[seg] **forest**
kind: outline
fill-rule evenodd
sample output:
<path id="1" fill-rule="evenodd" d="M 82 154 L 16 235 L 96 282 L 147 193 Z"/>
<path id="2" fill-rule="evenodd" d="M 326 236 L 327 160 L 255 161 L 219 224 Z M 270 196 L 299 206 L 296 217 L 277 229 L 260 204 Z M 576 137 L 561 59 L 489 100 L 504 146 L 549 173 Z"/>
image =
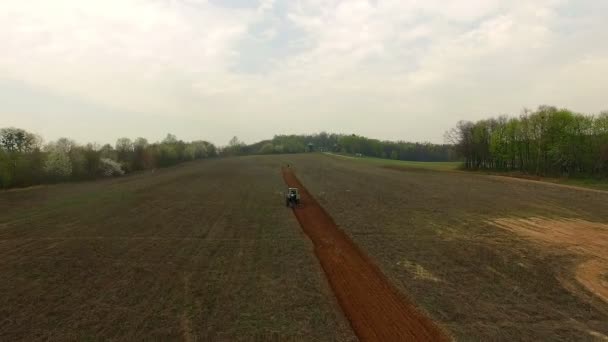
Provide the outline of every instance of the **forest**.
<path id="1" fill-rule="evenodd" d="M 535 111 L 526 110 L 518 117 L 501 116 L 475 122 L 465 121 L 459 122 L 456 127 L 446 133 L 446 140 L 454 145 L 458 153 L 463 159 L 465 168 L 473 170 L 515 171 L 539 176 L 608 178 L 608 112 L 603 112 L 598 115 L 589 115 L 577 113 L 567 109 L 560 109 L 550 106 L 541 106 Z"/>
<path id="2" fill-rule="evenodd" d="M 218 147 L 206 141 L 183 142 L 170 133 L 160 142 L 150 143 L 144 138 L 119 138 L 114 145 L 106 144 L 102 146 L 95 144 L 80 145 L 71 139 L 63 138 L 44 144 L 40 136 L 19 128 L 2 128 L 0 132 L 0 188 L 24 187 L 33 185 L 74 180 L 85 180 L 123 175 L 132 172 L 170 166 L 192 160 L 225 156 L 317 152 L 333 152 L 364 155 L 374 157 L 416 161 L 451 161 L 457 158 L 452 146 L 427 143 L 417 143 L 382 141 L 355 135 L 321 133 L 309 135 L 278 135 L 271 139 L 247 145 L 234 136 L 226 147 Z"/>
<path id="3" fill-rule="evenodd" d="M 213 144 L 203 141 L 184 142 L 169 134 L 162 142 L 150 143 L 144 138 L 138 138 L 134 140 L 127 138 L 118 139 L 115 146 L 108 144 L 101 146 L 94 144 L 79 145 L 74 141 L 64 137 L 44 145 L 40 136 L 18 128 L 2 128 L 0 132 L 0 188 L 23 187 L 39 184 L 59 182 L 71 180 L 86 180 L 105 177 L 119 176 L 131 172 L 175 165 L 181 162 L 217 156 L 217 149 Z"/>
<path id="4" fill-rule="evenodd" d="M 24 187 L 39 184 L 75 180 L 84 180 L 124 175 L 132 172 L 170 166 L 192 160 L 225 156 L 317 152 L 332 152 L 408 161 L 463 161 L 463 167 L 470 170 L 514 171 L 541 176 L 608 178 L 608 111 L 595 115 L 588 115 L 550 106 L 541 106 L 535 111 L 526 110 L 517 117 L 501 116 L 473 122 L 461 121 L 451 130 L 446 133 L 446 144 L 382 141 L 352 134 L 325 133 L 296 135 L 277 135 L 270 139 L 247 145 L 234 136 L 226 147 L 218 147 L 204 140 L 185 142 L 170 134 L 160 142 L 150 143 L 144 138 L 119 138 L 114 145 L 106 144 L 102 146 L 95 144 L 80 145 L 71 139 L 63 138 L 44 144 L 40 136 L 18 128 L 0 128 L 0 188 Z"/>
<path id="5" fill-rule="evenodd" d="M 339 134 L 322 132 L 318 134 L 302 135 L 277 135 L 272 139 L 249 145 L 239 142 L 237 137 L 232 139 L 228 147 L 223 150 L 225 154 L 239 155 L 254 154 L 273 154 L 310 152 L 314 151 L 321 152 L 330 152 L 352 154 L 360 154 L 365 156 L 398 160 L 417 161 L 454 161 L 458 159 L 453 146 L 446 144 L 418 143 L 399 141 L 383 141 L 352 134 Z"/>

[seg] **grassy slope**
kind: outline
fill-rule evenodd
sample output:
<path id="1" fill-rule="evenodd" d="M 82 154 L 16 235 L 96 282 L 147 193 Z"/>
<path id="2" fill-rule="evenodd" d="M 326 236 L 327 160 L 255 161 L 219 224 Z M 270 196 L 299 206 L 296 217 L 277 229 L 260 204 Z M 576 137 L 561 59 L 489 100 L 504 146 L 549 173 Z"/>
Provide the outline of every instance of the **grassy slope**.
<path id="1" fill-rule="evenodd" d="M 340 158 L 346 158 L 373 165 L 382 166 L 390 166 L 408 168 L 417 168 L 435 170 L 445 171 L 449 171 L 458 170 L 463 163 L 457 162 L 425 162 L 407 161 L 387 159 L 378 158 L 370 157 L 355 157 L 342 154 L 328 153 L 324 154 Z"/>
<path id="2" fill-rule="evenodd" d="M 437 172 L 421 170 L 397 171 L 365 164 L 350 159 L 316 155 L 296 155 L 284 157 L 296 167 L 301 179 L 342 228 L 375 259 L 395 284 L 462 340 L 591 340 L 590 330 L 608 335 L 608 306 L 588 293 L 573 280 L 572 268 L 574 256 L 565 250 L 557 248 L 539 249 L 537 245 L 491 225 L 486 221 L 500 217 L 527 217 L 531 216 L 576 217 L 599 222 L 608 222 L 608 194 L 561 188 L 538 182 L 516 182 L 502 178 L 481 177 L 477 174 L 460 172 Z M 575 293 L 565 289 L 569 286 Z"/>
<path id="3" fill-rule="evenodd" d="M 368 164 L 384 167 L 406 169 L 424 169 L 440 171 L 460 171 L 465 172 L 461 169 L 463 164 L 460 162 L 426 162 L 406 161 L 367 157 L 354 157 L 342 154 L 328 153 L 325 154 L 340 158 L 347 158 Z M 493 175 L 533 180 L 551 183 L 568 185 L 601 190 L 608 190 L 608 182 L 591 178 L 561 178 L 539 177 L 527 175 L 515 172 L 469 171 L 485 175 Z"/>
<path id="4" fill-rule="evenodd" d="M 0 340 L 85 340 L 89 339 L 150 340 L 232 340 L 306 338 L 322 340 L 342 340 L 354 338 L 333 297 L 308 242 L 291 213 L 284 208 L 280 191 L 284 188 L 277 161 L 253 157 L 202 162 L 114 180 L 54 186 L 0 193 L 0 318 Z"/>

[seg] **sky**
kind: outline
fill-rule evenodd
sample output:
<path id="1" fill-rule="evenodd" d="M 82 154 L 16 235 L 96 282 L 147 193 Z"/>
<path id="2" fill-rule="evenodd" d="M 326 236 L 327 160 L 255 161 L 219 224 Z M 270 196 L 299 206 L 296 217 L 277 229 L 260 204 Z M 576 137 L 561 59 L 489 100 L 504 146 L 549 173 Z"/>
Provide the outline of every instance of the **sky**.
<path id="1" fill-rule="evenodd" d="M 79 142 L 113 143 L 118 137 L 144 137 L 155 142 L 171 132 L 184 140 L 204 139 L 224 146 L 233 135 L 250 144 L 280 134 L 314 133 L 322 131 L 358 134 L 380 139 L 443 143 L 443 133 L 461 120 L 475 120 L 502 114 L 518 115 L 523 109 L 547 104 L 592 114 L 608 109 L 608 1 L 600 0 L 352 0 L 346 1 L 324 0 L 1 0 L 0 5 L 0 127 L 19 127 L 39 134 L 48 141 L 67 136 Z"/>

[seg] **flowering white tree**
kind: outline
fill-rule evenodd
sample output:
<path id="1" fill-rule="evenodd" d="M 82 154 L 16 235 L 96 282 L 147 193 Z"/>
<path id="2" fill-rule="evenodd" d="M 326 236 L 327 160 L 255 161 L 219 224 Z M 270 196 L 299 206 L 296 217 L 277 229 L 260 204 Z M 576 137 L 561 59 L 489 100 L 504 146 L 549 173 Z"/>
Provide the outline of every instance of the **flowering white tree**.
<path id="1" fill-rule="evenodd" d="M 49 152 L 45 161 L 44 166 L 44 170 L 46 173 L 54 178 L 61 179 L 65 179 L 70 177 L 72 173 L 72 166 L 69 155 L 64 151 L 58 149 L 54 149 Z"/>
<path id="2" fill-rule="evenodd" d="M 101 158 L 100 161 L 99 166 L 100 172 L 102 175 L 107 177 L 118 176 L 124 175 L 124 172 L 119 162 L 106 158 Z"/>

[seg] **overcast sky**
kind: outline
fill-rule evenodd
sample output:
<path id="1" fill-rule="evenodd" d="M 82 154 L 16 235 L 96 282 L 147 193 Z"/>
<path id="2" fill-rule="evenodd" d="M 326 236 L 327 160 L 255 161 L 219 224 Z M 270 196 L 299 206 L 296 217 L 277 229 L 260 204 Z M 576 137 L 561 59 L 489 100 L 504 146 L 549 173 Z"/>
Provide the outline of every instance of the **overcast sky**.
<path id="1" fill-rule="evenodd" d="M 592 114 L 608 109 L 608 1 L 602 0 L 455 0 L 373 0 L 367 1 L 275 0 L 52 0 L 1 0 L 0 5 L 0 127 L 17 126 L 40 134 L 48 141 L 65 135 L 81 142 L 113 142 L 120 136 L 160 139 L 169 132 L 185 140 L 204 139 L 223 145 L 234 135 L 249 143 L 281 133 L 310 133 L 322 131 L 354 133 L 382 139 L 442 142 L 443 132 L 462 119 L 473 120 L 504 113 L 517 114 L 524 108 L 550 104 Z"/>

